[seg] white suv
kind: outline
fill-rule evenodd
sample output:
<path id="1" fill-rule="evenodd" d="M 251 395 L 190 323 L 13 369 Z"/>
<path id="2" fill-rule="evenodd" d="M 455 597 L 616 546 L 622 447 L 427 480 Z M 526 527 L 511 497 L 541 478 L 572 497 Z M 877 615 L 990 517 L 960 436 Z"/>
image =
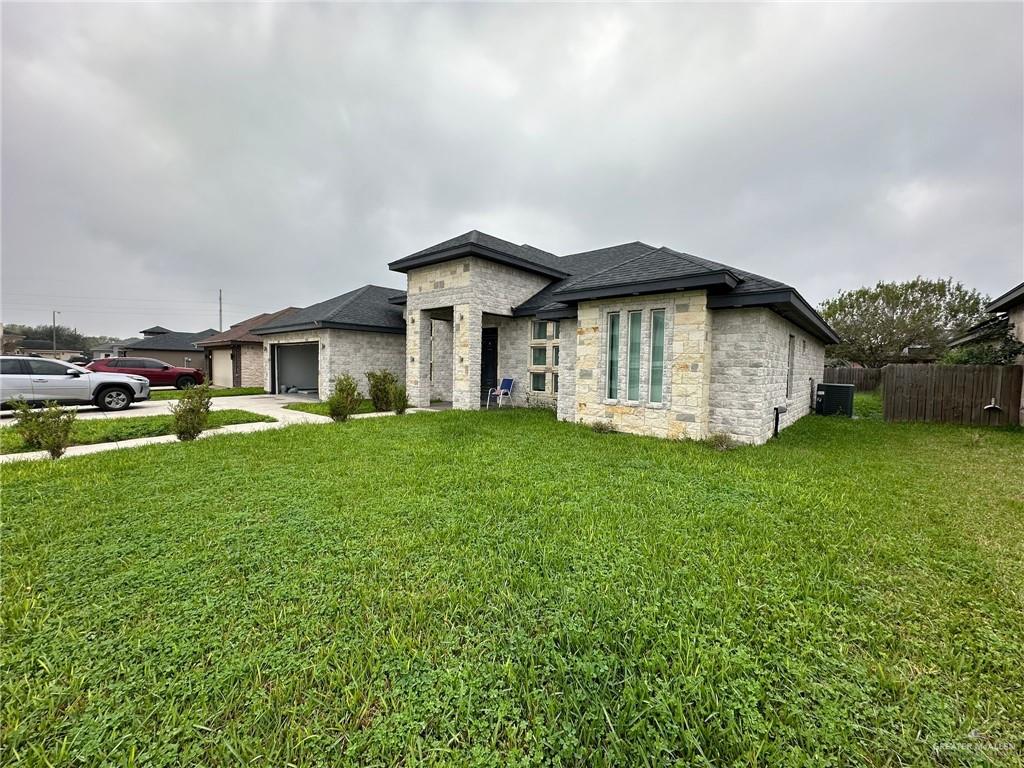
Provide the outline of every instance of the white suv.
<path id="1" fill-rule="evenodd" d="M 150 396 L 150 385 L 146 378 L 134 375 L 94 372 L 76 365 L 56 360 L 24 356 L 1 356 L 0 361 L 0 403 L 6 404 L 12 401 L 42 402 L 55 401 L 62 404 L 94 404 L 103 410 L 117 411 L 127 409 L 135 400 L 147 400 Z"/>

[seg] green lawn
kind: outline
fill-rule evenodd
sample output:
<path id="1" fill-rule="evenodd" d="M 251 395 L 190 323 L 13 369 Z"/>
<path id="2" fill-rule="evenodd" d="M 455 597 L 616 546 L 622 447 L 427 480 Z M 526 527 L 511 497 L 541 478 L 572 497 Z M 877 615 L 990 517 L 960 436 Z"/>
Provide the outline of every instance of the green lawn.
<path id="1" fill-rule="evenodd" d="M 158 416 L 129 417 L 77 420 L 73 427 L 71 445 L 80 445 L 110 442 L 173 434 L 172 416 L 167 415 Z M 208 428 L 255 422 L 274 422 L 274 418 L 236 409 L 211 411 L 209 415 Z M 12 426 L 0 429 L 0 453 L 11 453 L 37 450 L 27 446 Z"/>
<path id="2" fill-rule="evenodd" d="M 300 411 L 329 417 L 328 406 L 326 402 L 310 401 L 312 402 L 305 402 L 291 403 L 284 406 L 286 409 Z M 363 399 L 354 413 L 371 413 L 375 412 L 372 401 L 368 399 Z"/>
<path id="3" fill-rule="evenodd" d="M 246 395 L 260 395 L 265 394 L 265 390 L 261 387 L 235 387 L 231 388 L 211 388 L 210 393 L 211 397 L 224 397 Z M 181 398 L 184 390 L 174 390 L 161 390 L 151 391 L 151 400 L 169 400 Z"/>
<path id="4" fill-rule="evenodd" d="M 1019 765 L 1024 757 L 1024 432 L 809 416 L 767 446 L 718 452 L 703 444 L 646 439 L 558 423 L 546 411 L 505 409 L 486 413 L 448 412 L 315 425 L 3 468 L 3 760 L 38 765 L 637 765 Z"/>

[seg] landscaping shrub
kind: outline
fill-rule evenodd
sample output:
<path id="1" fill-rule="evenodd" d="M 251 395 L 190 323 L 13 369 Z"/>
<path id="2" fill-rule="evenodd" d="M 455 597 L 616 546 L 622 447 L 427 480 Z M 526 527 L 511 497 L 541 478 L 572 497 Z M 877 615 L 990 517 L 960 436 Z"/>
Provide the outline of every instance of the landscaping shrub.
<path id="1" fill-rule="evenodd" d="M 609 421 L 595 421 L 590 424 L 591 429 L 595 432 L 602 433 L 606 433 L 615 431 L 613 424 Z"/>
<path id="2" fill-rule="evenodd" d="M 396 383 L 391 387 L 389 396 L 391 409 L 398 415 L 403 415 L 409 406 L 406 386 Z"/>
<path id="3" fill-rule="evenodd" d="M 373 404 L 374 410 L 380 412 L 392 410 L 392 404 L 391 400 L 393 388 L 400 383 L 392 372 L 383 369 L 375 371 L 368 371 L 366 375 L 369 385 L 369 397 Z"/>
<path id="4" fill-rule="evenodd" d="M 207 426 L 211 403 L 210 386 L 202 385 L 183 390 L 177 402 L 170 409 L 173 419 L 174 432 L 180 440 L 185 441 L 195 440 Z"/>
<path id="5" fill-rule="evenodd" d="M 358 408 L 362 399 L 358 391 L 355 380 L 349 375 L 345 374 L 334 380 L 332 391 L 326 402 L 329 416 L 336 422 L 346 421 Z"/>
<path id="6" fill-rule="evenodd" d="M 64 454 L 71 441 L 71 433 L 77 414 L 74 410 L 60 407 L 56 402 L 48 402 L 42 410 L 33 410 L 24 402 L 14 403 L 17 423 L 14 428 L 27 446 L 33 449 L 42 449 L 48 451 L 52 459 L 58 459 Z"/>
<path id="7" fill-rule="evenodd" d="M 24 401 L 13 401 L 11 404 L 14 410 L 15 425 L 14 429 L 22 439 L 27 448 L 35 450 L 41 449 L 42 445 L 40 441 L 39 428 L 41 412 L 34 410 Z"/>

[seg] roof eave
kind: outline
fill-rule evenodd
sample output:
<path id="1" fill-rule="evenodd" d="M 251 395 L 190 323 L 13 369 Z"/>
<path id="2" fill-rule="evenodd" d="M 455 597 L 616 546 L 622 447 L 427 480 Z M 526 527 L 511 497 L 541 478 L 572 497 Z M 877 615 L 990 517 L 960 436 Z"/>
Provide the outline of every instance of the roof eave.
<path id="1" fill-rule="evenodd" d="M 569 273 L 534 262 L 529 261 L 476 243 L 469 243 L 419 256 L 413 255 L 389 263 L 390 270 L 406 274 L 409 270 L 469 256 L 474 256 L 545 276 L 559 279 L 568 277 Z"/>
<path id="2" fill-rule="evenodd" d="M 253 329 L 252 334 L 263 336 L 310 330 L 317 330 L 330 329 L 401 334 L 405 334 L 405 327 L 358 324 L 328 321 L 316 321 L 296 324 L 264 327 L 257 329 Z"/>
<path id="3" fill-rule="evenodd" d="M 992 313 L 1005 312 L 1019 304 L 1024 304 L 1024 281 L 988 304 L 985 308 L 985 312 Z"/>
<path id="4" fill-rule="evenodd" d="M 828 344 L 841 344 L 841 338 L 802 297 L 795 289 L 787 288 L 744 294 L 722 294 L 708 296 L 708 309 L 717 309 L 766 307 L 771 309 Z"/>
<path id="5" fill-rule="evenodd" d="M 698 275 L 649 281 L 626 283 L 598 288 L 575 290 L 569 287 L 552 291 L 552 295 L 557 296 L 560 301 L 579 301 L 695 289 L 722 289 L 730 290 L 740 283 L 738 276 L 727 270 Z"/>

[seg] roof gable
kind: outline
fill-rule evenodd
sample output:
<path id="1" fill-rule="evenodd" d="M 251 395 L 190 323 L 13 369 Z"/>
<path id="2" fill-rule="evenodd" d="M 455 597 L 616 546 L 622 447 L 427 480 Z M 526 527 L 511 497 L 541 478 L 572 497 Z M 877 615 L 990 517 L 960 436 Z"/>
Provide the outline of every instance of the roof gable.
<path id="1" fill-rule="evenodd" d="M 274 333 L 321 328 L 331 328 L 404 333 L 405 322 L 402 308 L 388 300 L 404 293 L 398 289 L 374 285 L 366 285 L 344 294 L 292 312 L 281 318 L 253 328 L 253 333 L 259 336 Z"/>
<path id="2" fill-rule="evenodd" d="M 1016 306 L 1024 304 L 1024 281 L 991 302 L 984 310 L 990 313 L 1001 312 L 1005 312 Z"/>
<path id="3" fill-rule="evenodd" d="M 476 230 L 471 231 L 429 247 L 389 264 L 389 269 L 400 272 L 467 256 L 474 256 L 554 278 L 561 278 L 567 275 L 559 265 L 561 260 L 558 256 L 529 245 L 519 245 Z"/>

